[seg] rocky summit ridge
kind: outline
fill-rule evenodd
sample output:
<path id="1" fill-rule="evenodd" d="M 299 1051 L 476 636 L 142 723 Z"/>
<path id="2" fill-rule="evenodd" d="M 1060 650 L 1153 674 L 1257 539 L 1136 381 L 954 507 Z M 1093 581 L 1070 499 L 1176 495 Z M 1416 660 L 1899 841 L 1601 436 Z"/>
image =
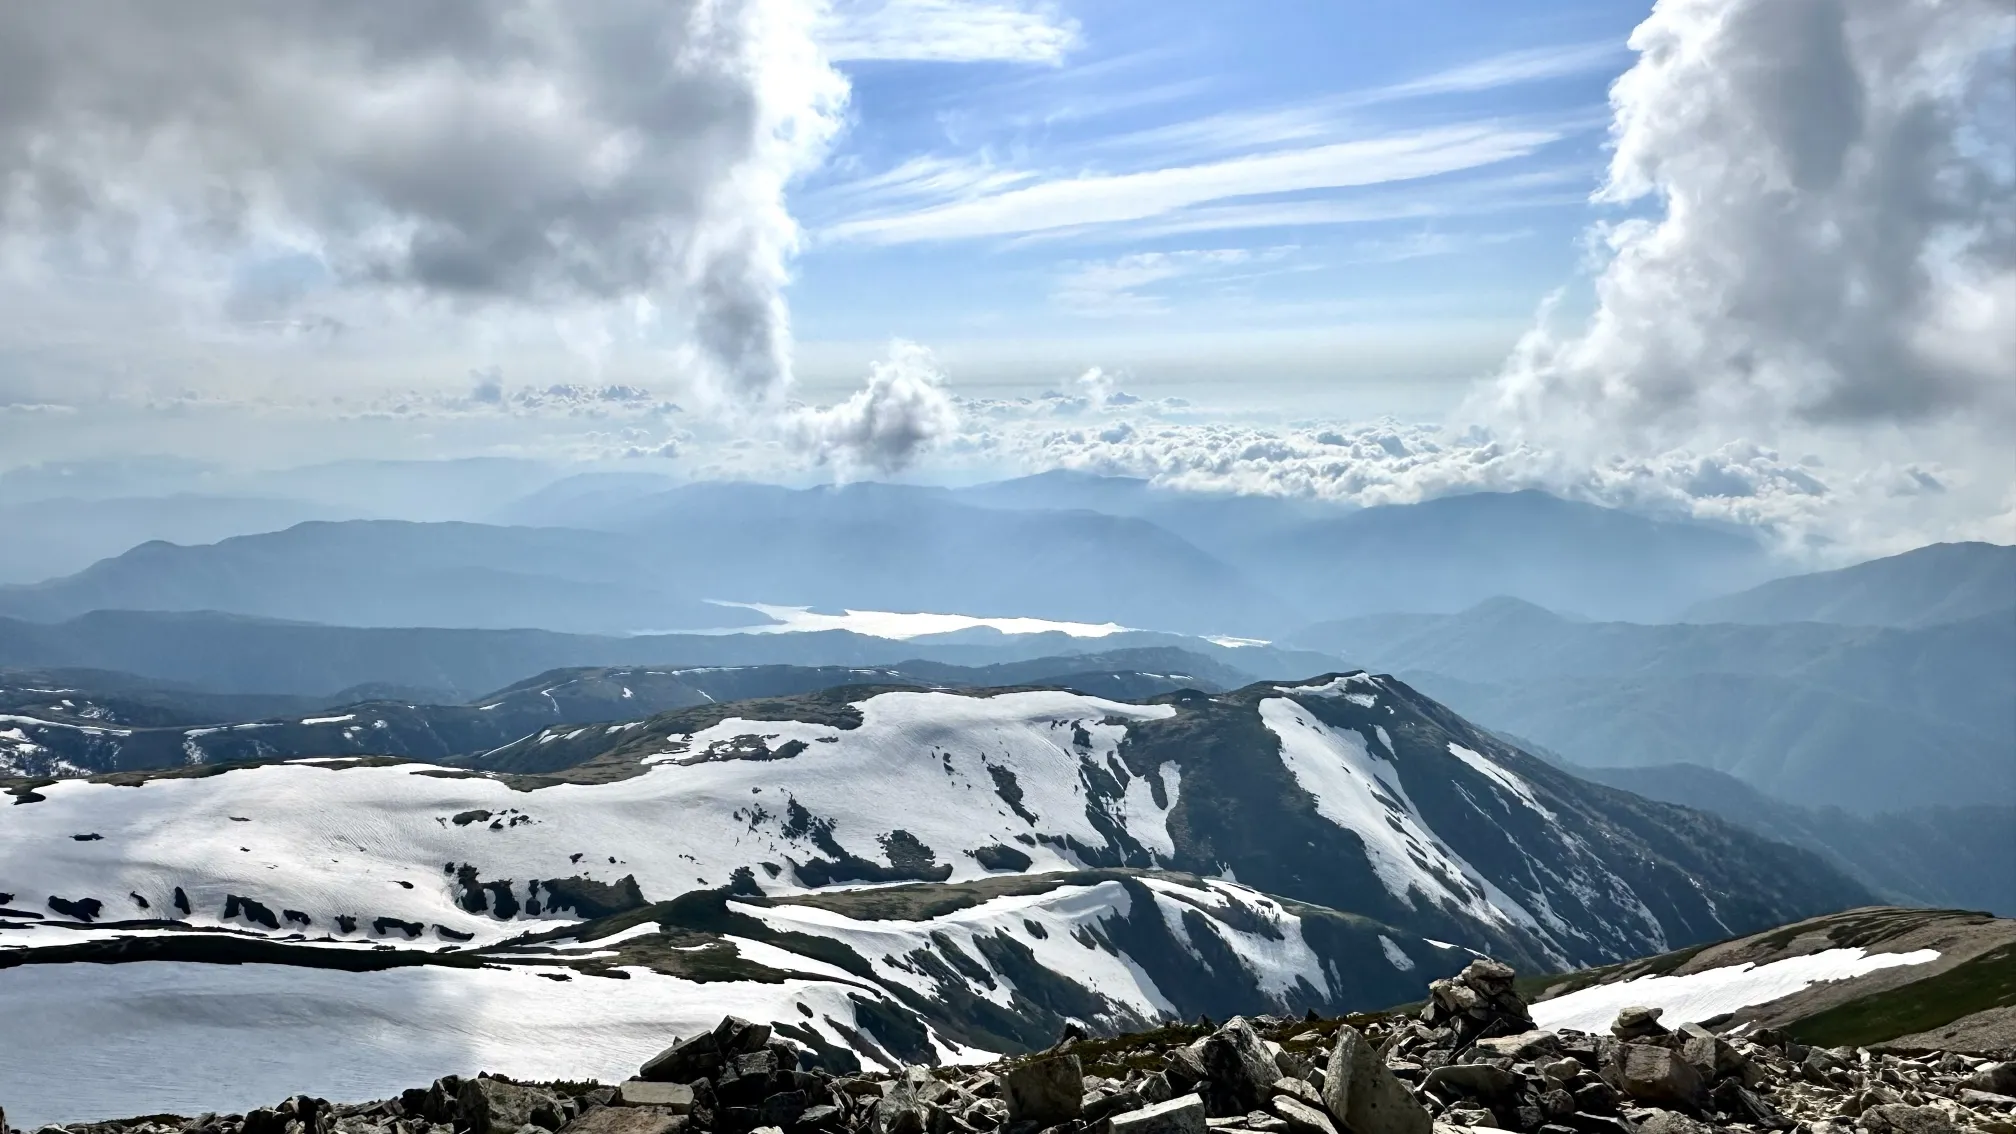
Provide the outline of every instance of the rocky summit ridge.
<path id="1" fill-rule="evenodd" d="M 728 1018 L 663 1050 L 620 1086 L 580 1082 L 526 1083 L 495 1075 L 449 1076 L 383 1100 L 345 1105 L 302 1095 L 242 1114 L 165 1115 L 37 1128 L 36 1134 L 1172 1134 L 1455 1134 L 1467 1128 L 1544 1134 L 2016 1134 L 2016 1061 L 1954 1053 L 1811 1047 L 1770 1028 L 1717 1032 L 1696 1022 L 1665 1028 L 1658 1007 L 1626 1007 L 1605 1034 L 1536 1028 L 1509 966 L 1480 958 L 1452 977 L 1433 981 L 1419 1010 L 1334 1018 L 1235 1017 L 1098 1040 L 1070 1027 L 1056 1045 L 1031 1055 L 984 1065 L 863 1070 L 848 1050 L 803 1042 L 804 1028 Z"/>

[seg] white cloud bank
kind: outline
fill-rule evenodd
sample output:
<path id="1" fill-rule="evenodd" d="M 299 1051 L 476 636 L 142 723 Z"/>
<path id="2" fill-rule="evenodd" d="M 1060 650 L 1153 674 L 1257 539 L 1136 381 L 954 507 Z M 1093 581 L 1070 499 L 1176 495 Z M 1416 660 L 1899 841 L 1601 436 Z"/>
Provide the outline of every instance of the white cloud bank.
<path id="1" fill-rule="evenodd" d="M 79 0 L 48 8 L 0 7 L 0 279 L 15 296 L 60 294 L 87 338 L 132 323 L 107 296 L 144 310 L 172 309 L 169 338 L 276 344 L 308 334 L 334 349 L 345 336 L 454 340 L 496 358 L 539 336 L 593 360 L 619 344 L 660 354 L 703 409 L 756 433 L 800 428 L 806 414 L 790 412 L 793 344 L 783 290 L 800 235 L 784 199 L 790 181 L 819 164 L 841 127 L 849 91 L 816 37 L 863 33 L 857 56 L 909 51 L 873 29 L 919 14 L 911 47 L 961 59 L 980 49 L 1026 56 L 1001 36 L 1041 37 L 1040 11 L 895 0 L 861 12 L 861 25 L 830 16 L 820 0 L 509 0 L 495 4 L 295 5 Z M 877 381 L 866 395 L 897 394 L 893 404 L 858 404 L 819 435 L 824 445 L 898 447 L 856 455 L 868 467 L 891 468 L 915 450 L 914 434 L 942 423 L 945 410 L 913 386 Z M 1003 32 L 987 13 L 1029 16 Z"/>
<path id="2" fill-rule="evenodd" d="M 1587 327 L 1567 335 L 1545 326 L 1530 334 L 1473 410 L 1480 418 L 1544 438 L 1757 436 L 1759 431 L 1918 424 L 1965 416 L 2003 430 L 2016 423 L 2016 102 L 2010 71 L 2016 55 L 2016 7 L 2003 0 L 1661 0 L 1629 41 L 1639 60 L 1612 88 L 1614 156 L 1598 201 L 1653 211 L 1597 230 L 1604 261 L 1595 281 L 1597 308 Z"/>

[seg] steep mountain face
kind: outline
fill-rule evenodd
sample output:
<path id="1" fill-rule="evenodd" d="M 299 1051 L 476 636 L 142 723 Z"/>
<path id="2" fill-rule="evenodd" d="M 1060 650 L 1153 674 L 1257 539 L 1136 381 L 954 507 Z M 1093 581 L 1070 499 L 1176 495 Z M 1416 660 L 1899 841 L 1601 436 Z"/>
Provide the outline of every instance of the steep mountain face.
<path id="1" fill-rule="evenodd" d="M 18 684 L 0 684 L 0 776 L 58 777 L 309 756 L 376 755 L 452 763 L 500 748 L 547 727 L 620 721 L 683 707 L 798 694 L 861 683 L 926 687 L 983 687 L 1007 684 L 1052 684 L 1096 695 L 1142 699 L 1184 688 L 1215 690 L 1247 678 L 1226 667 L 1173 649 L 1147 649 L 1009 663 L 977 669 L 923 662 L 883 668 L 771 666 L 674 668 L 594 667 L 550 671 L 463 705 L 385 698 L 299 704 L 312 698 L 187 695 L 122 674 L 67 670 L 74 683 L 56 683 L 57 674 L 27 676 Z M 283 713 L 250 720 L 216 715 L 228 707 L 282 703 Z"/>
<path id="2" fill-rule="evenodd" d="M 1649 625 L 1576 621 L 1515 600 L 1500 599 L 1454 616 L 1386 616 L 1325 624 L 1295 637 L 1296 644 L 1339 651 L 1353 662 L 1396 672 L 1477 722 L 1524 737 L 1586 767 L 1694 763 L 1721 770 L 1779 798 L 1864 812 L 1923 805 L 2016 802 L 2016 715 L 2008 711 L 2009 690 L 2016 687 L 2016 620 L 1991 616 L 1911 630 L 1798 623 L 1779 625 Z"/>
<path id="3" fill-rule="evenodd" d="M 673 667 L 770 665 L 888 667 L 913 661 L 979 667 L 1068 655 L 1104 655 L 1141 649 L 1175 650 L 1208 660 L 1171 667 L 1189 673 L 1212 662 L 1246 677 L 1306 673 L 1336 666 L 1336 659 L 1317 652 L 1258 646 L 1225 646 L 1206 639 L 1154 633 L 1118 633 L 1099 638 L 1075 638 L 1062 633 L 997 635 L 986 641 L 897 640 L 844 631 L 750 634 L 591 636 L 536 630 L 476 630 L 344 627 L 255 619 L 213 612 L 100 611 L 52 625 L 0 618 L 0 666 L 24 668 L 89 667 L 165 679 L 219 693 L 302 694 L 327 700 L 331 691 L 372 683 L 445 691 L 458 700 L 474 698 L 548 669 L 612 665 Z M 1114 668 L 1166 672 L 1164 659 L 1124 665 L 1086 662 L 1090 672 Z"/>
<path id="4" fill-rule="evenodd" d="M 1572 768 L 1576 775 L 1649 798 L 1708 812 L 1766 837 L 1811 849 L 1885 899 L 1911 905 L 1986 910 L 2005 917 L 2016 916 L 2016 875 L 2008 867 L 2016 858 L 2016 804 L 1908 808 L 1864 816 L 1832 808 L 1803 808 L 1766 795 L 1729 775 L 1695 765 L 1678 764 L 1640 768 Z"/>
<path id="5" fill-rule="evenodd" d="M 1865 900 L 1865 892 L 1809 854 L 1763 840 L 1706 816 L 1587 784 L 1491 738 L 1396 681 L 1357 674 L 1296 686 L 1264 684 L 1217 696 L 1186 691 L 1135 704 L 1050 689 L 979 694 L 841 689 L 804 697 L 686 709 L 645 721 L 548 729 L 483 757 L 485 768 L 549 770 L 496 776 L 362 759 L 296 763 L 126 785 L 71 781 L 19 789 L 0 843 L 11 892 L 99 902 L 102 916 L 130 916 L 136 893 L 156 910 L 187 902 L 193 917 L 243 922 L 246 900 L 370 936 L 407 924 L 495 940 L 559 893 L 628 894 L 639 902 L 732 883 L 788 895 L 848 882 L 953 881 L 1100 866 L 1223 875 L 1283 897 L 1344 910 L 1546 969 L 1636 955 Z"/>
<path id="6" fill-rule="evenodd" d="M 1690 608 L 1685 616 L 1691 622 L 1781 623 L 1802 621 L 1899 627 L 1922 627 L 1992 615 L 2016 622 L 2016 547 L 1976 542 L 1933 545 L 1837 570 L 1778 579 L 1742 592 L 1705 601 Z"/>

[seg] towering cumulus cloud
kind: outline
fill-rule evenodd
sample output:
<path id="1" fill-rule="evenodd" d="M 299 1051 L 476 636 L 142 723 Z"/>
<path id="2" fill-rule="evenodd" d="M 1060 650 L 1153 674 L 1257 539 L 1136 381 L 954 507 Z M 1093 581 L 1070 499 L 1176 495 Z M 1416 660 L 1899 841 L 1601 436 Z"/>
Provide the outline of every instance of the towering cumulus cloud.
<path id="1" fill-rule="evenodd" d="M 849 90 L 812 37 L 826 14 L 818 0 L 410 0 L 396 3 L 77 0 L 55 5 L 0 5 L 0 223 L 10 263 L 84 267 L 215 297 L 231 317 L 286 321 L 310 305 L 387 318 L 422 310 L 475 323 L 522 318 L 673 335 L 682 344 L 699 397 L 730 419 L 774 426 L 790 418 L 791 339 L 782 290 L 799 235 L 783 199 L 788 181 L 820 160 L 839 126 Z"/>
<path id="2" fill-rule="evenodd" d="M 1916 424 L 1961 413 L 2005 426 L 2016 419 L 2016 166 L 2016 103 L 2009 74 L 2016 43 L 2016 4 L 2003 0 L 1661 0 L 1629 41 L 1640 58 L 1612 89 L 1614 154 L 1600 200 L 1650 213 L 1598 230 L 1606 259 L 1596 281 L 1596 311 L 1580 333 L 1532 332 L 1476 408 L 1483 418 L 1544 433 L 1614 436 L 1618 430 L 1666 440 L 1765 435 L 1775 428 Z"/>

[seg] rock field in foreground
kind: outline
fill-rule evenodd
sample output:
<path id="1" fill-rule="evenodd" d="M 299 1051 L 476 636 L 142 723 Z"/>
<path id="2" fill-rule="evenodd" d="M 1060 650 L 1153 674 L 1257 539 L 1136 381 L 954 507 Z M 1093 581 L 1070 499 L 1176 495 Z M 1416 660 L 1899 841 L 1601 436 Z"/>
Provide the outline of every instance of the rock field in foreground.
<path id="1" fill-rule="evenodd" d="M 1480 959 L 1454 978 L 1435 981 L 1419 1015 L 1290 1020 L 1261 1016 L 1099 1040 L 1070 1034 L 1046 1052 L 981 1067 L 909 1067 L 896 1074 L 863 1074 L 844 1051 L 812 1052 L 759 1024 L 733 1018 L 672 1045 L 620 1086 L 579 1083 L 526 1084 L 492 1076 L 448 1077 L 379 1102 L 337 1105 L 301 1095 L 243 1115 L 161 1116 L 43 1128 L 35 1134 L 707 1134 L 1310 1134 L 1455 1134 L 1457 1127 L 1494 1128 L 1533 1134 L 1706 1134 L 1707 1128 L 1762 1134 L 2016 1134 L 2016 1063 L 1940 1051 L 1915 1055 L 1800 1045 L 1768 1029 L 1726 1037 L 1694 1023 L 1667 1030 L 1656 1009 L 1626 1008 L 1606 1035 L 1537 1030 L 1506 966 Z"/>

